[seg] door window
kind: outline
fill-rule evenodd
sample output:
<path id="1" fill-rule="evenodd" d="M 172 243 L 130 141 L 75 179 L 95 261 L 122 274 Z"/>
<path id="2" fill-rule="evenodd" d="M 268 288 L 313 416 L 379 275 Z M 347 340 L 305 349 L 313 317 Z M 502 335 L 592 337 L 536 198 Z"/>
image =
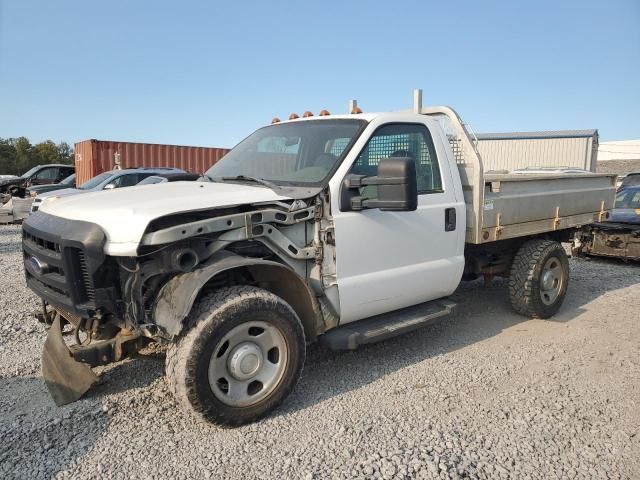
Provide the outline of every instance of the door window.
<path id="1" fill-rule="evenodd" d="M 414 159 L 416 167 L 418 194 L 426 194 L 443 192 L 441 177 L 433 140 L 426 126 L 418 124 L 388 124 L 379 128 L 370 139 L 352 167 L 351 173 L 360 175 L 375 176 L 380 160 L 391 157 L 409 157 Z"/>
<path id="2" fill-rule="evenodd" d="M 138 184 L 147 178 L 155 175 L 156 174 L 151 172 L 147 172 L 145 173 L 141 173 L 137 175 L 137 183 L 135 184 Z"/>
<path id="3" fill-rule="evenodd" d="M 33 178 L 37 180 L 55 180 L 57 176 L 58 170 L 58 169 L 54 167 L 49 167 L 51 168 L 46 168 L 37 173 Z"/>
<path id="4" fill-rule="evenodd" d="M 135 185 L 138 181 L 138 174 L 123 174 L 117 178 L 111 183 L 115 184 L 116 188 L 127 187 Z"/>

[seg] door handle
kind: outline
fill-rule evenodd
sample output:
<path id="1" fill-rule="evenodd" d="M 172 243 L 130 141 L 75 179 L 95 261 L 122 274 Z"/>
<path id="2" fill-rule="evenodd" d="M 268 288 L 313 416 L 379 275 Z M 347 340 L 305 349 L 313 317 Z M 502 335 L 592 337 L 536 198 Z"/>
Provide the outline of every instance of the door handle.
<path id="1" fill-rule="evenodd" d="M 446 232 L 450 231 L 454 231 L 456 228 L 456 209 L 454 208 L 448 208 L 446 209 L 445 210 L 445 230 Z"/>

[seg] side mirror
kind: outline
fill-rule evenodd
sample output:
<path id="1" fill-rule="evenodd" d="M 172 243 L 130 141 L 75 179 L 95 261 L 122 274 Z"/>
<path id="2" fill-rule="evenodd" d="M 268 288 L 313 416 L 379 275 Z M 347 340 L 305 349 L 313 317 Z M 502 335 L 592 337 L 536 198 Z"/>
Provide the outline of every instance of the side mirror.
<path id="1" fill-rule="evenodd" d="M 113 183 L 109 183 L 102 188 L 105 190 L 109 190 L 117 188 L 115 187 L 117 186 Z"/>
<path id="2" fill-rule="evenodd" d="M 415 211 L 417 207 L 417 182 L 415 162 L 413 158 L 407 157 L 391 157 L 380 161 L 377 171 L 377 176 L 367 176 L 351 174 L 345 177 L 341 191 L 340 211 L 356 211 L 367 209 L 378 208 L 382 211 Z M 377 197 L 360 196 L 359 191 L 360 187 L 377 185 Z"/>

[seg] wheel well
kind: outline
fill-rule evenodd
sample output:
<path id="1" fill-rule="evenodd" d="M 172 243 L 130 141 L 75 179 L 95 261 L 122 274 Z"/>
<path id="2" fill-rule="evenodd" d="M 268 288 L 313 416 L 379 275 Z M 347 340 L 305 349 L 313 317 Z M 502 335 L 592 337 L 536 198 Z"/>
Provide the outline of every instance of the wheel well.
<path id="1" fill-rule="evenodd" d="M 221 279 L 227 279 L 235 284 L 253 284 L 278 296 L 287 302 L 293 309 L 301 320 L 307 341 L 314 341 L 319 333 L 323 333 L 325 329 L 322 315 L 317 300 L 301 277 L 286 267 L 273 265 L 257 264 L 253 265 L 241 266 L 220 272 L 208 280 L 201 290 L 200 296 L 205 291 L 210 291 L 219 287 Z"/>
<path id="2" fill-rule="evenodd" d="M 471 245 L 466 248 L 465 257 L 466 261 L 465 266 L 465 278 L 471 280 L 476 278 L 480 275 L 489 276 L 508 276 L 515 256 L 522 246 L 528 242 L 535 239 L 540 239 L 554 241 L 561 243 L 570 241 L 576 229 L 565 229 L 546 233 L 526 236 L 492 242 L 485 244 L 475 245 Z"/>

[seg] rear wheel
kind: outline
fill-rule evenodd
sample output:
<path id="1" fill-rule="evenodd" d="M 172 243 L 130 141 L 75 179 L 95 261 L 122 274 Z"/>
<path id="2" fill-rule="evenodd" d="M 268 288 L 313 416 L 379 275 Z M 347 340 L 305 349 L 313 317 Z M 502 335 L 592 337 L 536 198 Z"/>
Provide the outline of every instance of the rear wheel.
<path id="1" fill-rule="evenodd" d="M 515 257 L 510 271 L 509 290 L 512 307 L 520 314 L 534 318 L 549 318 L 558 311 L 565 298 L 569 279 L 569 267 L 567 255 L 561 244 L 555 241 L 540 239 L 535 239 L 527 242 L 521 246 Z"/>
<path id="2" fill-rule="evenodd" d="M 305 340 L 302 324 L 293 310 L 284 300 L 265 290 L 247 286 L 225 288 L 202 297 L 193 308 L 188 320 L 187 330 L 167 351 L 166 372 L 170 387 L 180 403 L 199 418 L 226 427 L 238 426 L 259 419 L 277 406 L 292 390 L 300 375 L 305 357 Z"/>

